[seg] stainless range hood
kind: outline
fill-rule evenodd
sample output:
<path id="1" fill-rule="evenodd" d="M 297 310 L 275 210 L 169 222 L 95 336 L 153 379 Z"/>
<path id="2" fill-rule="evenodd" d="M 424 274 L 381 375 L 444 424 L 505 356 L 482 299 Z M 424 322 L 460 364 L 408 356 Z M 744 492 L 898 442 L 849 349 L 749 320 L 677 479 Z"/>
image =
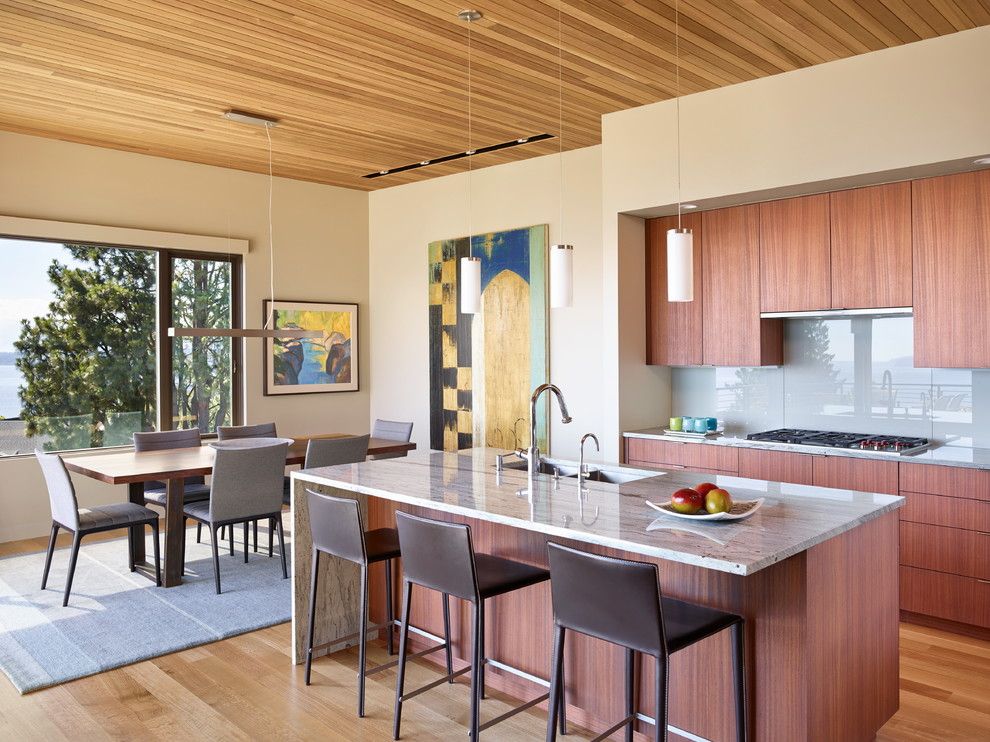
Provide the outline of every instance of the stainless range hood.
<path id="1" fill-rule="evenodd" d="M 876 317 L 906 317 L 913 316 L 913 307 L 895 307 L 891 308 L 868 308 L 801 311 L 781 312 L 764 312 L 759 315 L 762 319 L 785 318 L 844 318 L 869 316 Z"/>

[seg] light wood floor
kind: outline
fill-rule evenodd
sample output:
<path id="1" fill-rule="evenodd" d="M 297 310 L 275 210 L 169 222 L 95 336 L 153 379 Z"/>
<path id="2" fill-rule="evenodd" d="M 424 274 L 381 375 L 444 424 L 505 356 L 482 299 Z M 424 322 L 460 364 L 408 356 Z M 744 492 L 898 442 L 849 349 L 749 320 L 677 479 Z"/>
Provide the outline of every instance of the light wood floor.
<path id="1" fill-rule="evenodd" d="M 107 672 L 21 697 L 5 678 L 0 678 L 0 739 L 21 741 L 70 739 L 211 740 L 390 740 L 395 674 L 390 670 L 367 679 L 367 718 L 355 718 L 355 651 L 343 652 L 314 663 L 314 686 L 304 686 L 302 669 L 289 666 L 290 628 L 285 624 Z M 876 738 L 882 742 L 940 742 L 990 739 L 990 643 L 922 627 L 901 625 L 901 708 Z M 403 740 L 465 739 L 469 690 L 465 685 L 442 686 L 404 704 Z M 526 712 L 492 729 L 489 740 L 539 740 L 545 732 L 545 712 Z M 39 539 L 0 545 L 0 556 L 43 549 L 45 540 Z M 415 687 L 438 676 L 431 665 L 416 665 L 409 670 L 409 687 Z M 510 708 L 506 698 L 497 695 L 483 704 L 483 720 Z M 574 742 L 594 736 L 572 727 L 567 738 Z M 372 663 L 385 659 L 384 649 L 375 646 L 369 652 Z"/>

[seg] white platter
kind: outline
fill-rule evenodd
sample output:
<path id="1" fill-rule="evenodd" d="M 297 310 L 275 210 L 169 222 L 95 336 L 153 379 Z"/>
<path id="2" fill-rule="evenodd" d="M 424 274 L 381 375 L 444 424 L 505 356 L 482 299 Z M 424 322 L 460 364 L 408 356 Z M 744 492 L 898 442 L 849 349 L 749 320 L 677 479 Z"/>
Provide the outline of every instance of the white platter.
<path id="1" fill-rule="evenodd" d="M 669 501 L 658 505 L 649 501 L 645 501 L 650 508 L 666 515 L 686 520 L 701 521 L 732 521 L 745 519 L 754 514 L 764 503 L 765 498 L 760 498 L 756 500 L 744 501 L 734 501 L 732 507 L 729 512 L 710 514 L 706 512 L 701 514 L 689 515 L 673 510 Z"/>

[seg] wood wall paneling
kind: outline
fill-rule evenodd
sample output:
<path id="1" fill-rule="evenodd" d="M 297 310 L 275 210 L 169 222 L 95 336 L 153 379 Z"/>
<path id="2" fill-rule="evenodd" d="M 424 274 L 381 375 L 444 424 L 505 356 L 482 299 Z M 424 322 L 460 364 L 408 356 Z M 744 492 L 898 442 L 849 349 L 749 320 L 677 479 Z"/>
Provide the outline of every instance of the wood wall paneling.
<path id="1" fill-rule="evenodd" d="M 766 202 L 759 205 L 760 219 L 761 312 L 818 310 L 832 308 L 829 215 L 829 194 L 818 194 L 809 196 Z"/>
<path id="2" fill-rule="evenodd" d="M 834 192 L 830 195 L 831 260 L 831 307 L 837 309 L 911 306 L 913 302 L 911 228 L 911 182 L 905 181 L 878 186 Z"/>
<path id="3" fill-rule="evenodd" d="M 680 366 L 703 364 L 702 323 L 703 292 L 702 273 L 702 242 L 703 238 L 701 214 L 693 213 L 682 216 L 682 227 L 693 230 L 694 276 L 695 301 L 689 302 L 668 302 L 667 297 L 667 279 L 666 240 L 667 230 L 677 228 L 678 218 L 673 216 L 647 220 L 646 289 L 647 309 L 647 363 L 653 365 Z"/>
<path id="4" fill-rule="evenodd" d="M 912 185 L 913 223 L 914 364 L 918 367 L 953 368 L 990 368 L 990 218 L 990 168 L 979 171 L 914 181 Z"/>
<path id="5" fill-rule="evenodd" d="M 739 476 L 770 481 L 809 485 L 813 484 L 813 455 L 776 451 L 770 451 L 743 447 L 739 452 Z"/>
<path id="6" fill-rule="evenodd" d="M 990 629 L 990 582 L 961 576 L 905 566 L 900 567 L 900 598 L 902 610 L 917 614 Z"/>
<path id="7" fill-rule="evenodd" d="M 760 320 L 760 218 L 759 205 L 748 205 L 705 212 L 702 216 L 704 235 L 703 254 L 704 290 L 703 327 L 704 363 L 719 366 L 751 366 L 776 365 L 783 362 L 783 326 L 781 320 Z"/>
<path id="8" fill-rule="evenodd" d="M 866 492 L 898 495 L 898 463 L 894 461 L 879 461 L 839 456 L 823 456 L 815 455 L 812 462 L 813 484 L 817 486 L 856 490 Z"/>
<path id="9" fill-rule="evenodd" d="M 900 491 L 905 492 L 913 492 L 985 500 L 990 500 L 990 471 L 947 466 L 924 464 L 906 464 L 900 464 Z"/>
<path id="10" fill-rule="evenodd" d="M 900 526 L 900 561 L 902 565 L 959 575 L 979 579 L 990 580 L 990 533 L 937 526 L 901 521 Z"/>

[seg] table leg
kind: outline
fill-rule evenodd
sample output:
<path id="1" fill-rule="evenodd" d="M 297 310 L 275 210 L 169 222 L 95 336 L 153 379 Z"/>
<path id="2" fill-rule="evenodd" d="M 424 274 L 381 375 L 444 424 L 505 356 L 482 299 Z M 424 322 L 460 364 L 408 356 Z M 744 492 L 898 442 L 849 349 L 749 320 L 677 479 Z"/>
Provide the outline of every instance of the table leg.
<path id="1" fill-rule="evenodd" d="M 130 563 L 134 565 L 140 565 L 145 563 L 146 552 L 145 551 L 145 527 L 143 525 L 133 527 L 129 529 L 129 539 Z M 128 484 L 129 502 L 144 506 L 144 490 L 145 486 L 143 482 L 137 482 Z"/>
<path id="2" fill-rule="evenodd" d="M 165 587 L 173 587 L 182 584 L 183 514 L 184 479 L 169 479 L 166 485 L 164 572 L 164 579 L 163 583 Z"/>

